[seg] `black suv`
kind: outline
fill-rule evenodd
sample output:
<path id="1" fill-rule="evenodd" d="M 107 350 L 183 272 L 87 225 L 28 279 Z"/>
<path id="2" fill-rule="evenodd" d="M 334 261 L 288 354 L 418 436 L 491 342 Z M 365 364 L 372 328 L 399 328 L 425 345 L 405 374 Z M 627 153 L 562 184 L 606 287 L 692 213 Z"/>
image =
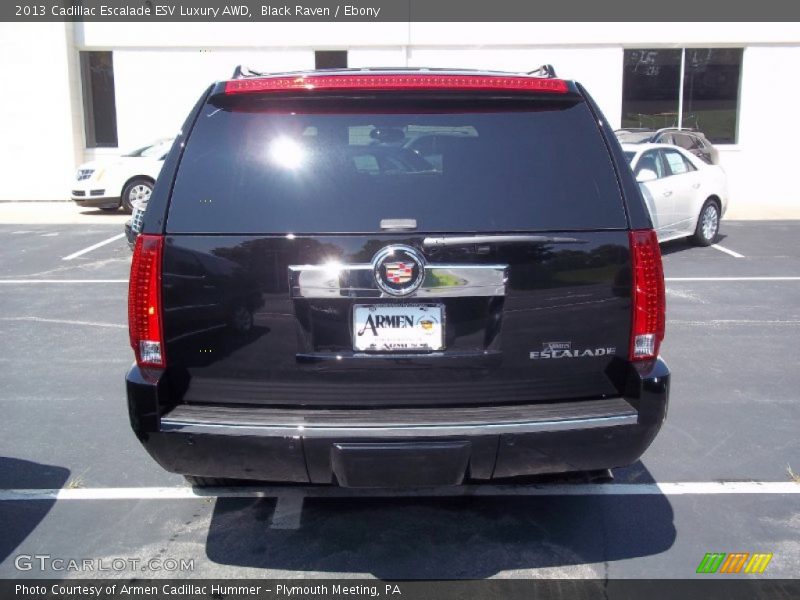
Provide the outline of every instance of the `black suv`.
<path id="1" fill-rule="evenodd" d="M 344 70 L 241 77 L 211 85 L 190 113 L 155 185 L 134 250 L 129 291 L 130 338 L 137 360 L 126 377 L 132 429 L 156 461 L 200 486 L 241 479 L 364 487 L 450 485 L 534 474 L 596 470 L 631 464 L 647 449 L 665 419 L 670 373 L 658 356 L 666 316 L 660 250 L 641 194 L 612 130 L 581 84 L 556 78 L 491 72 L 420 70 Z M 414 137 L 437 140 L 424 156 L 412 150 Z"/>
<path id="2" fill-rule="evenodd" d="M 719 152 L 711 143 L 702 132 L 691 129 L 665 128 L 657 130 L 631 128 L 633 129 L 619 129 L 614 132 L 621 143 L 656 143 L 671 144 L 685 149 L 707 163 L 717 165 L 719 164 Z"/>

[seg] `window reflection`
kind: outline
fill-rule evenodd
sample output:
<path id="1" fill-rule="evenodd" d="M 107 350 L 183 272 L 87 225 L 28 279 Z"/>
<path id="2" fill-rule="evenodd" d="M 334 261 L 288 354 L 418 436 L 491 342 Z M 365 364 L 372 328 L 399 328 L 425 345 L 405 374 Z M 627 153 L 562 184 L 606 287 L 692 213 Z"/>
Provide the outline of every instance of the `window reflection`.
<path id="1" fill-rule="evenodd" d="M 739 87 L 743 52 L 742 48 L 688 48 L 684 49 L 632 49 L 624 51 L 622 128 L 642 128 L 654 130 L 667 127 L 677 127 L 682 112 L 681 127 L 701 130 L 712 143 L 735 143 L 737 138 Z M 681 80 L 683 80 L 683 94 L 680 98 Z M 682 53 L 684 66 L 681 71 Z"/>
<path id="2" fill-rule="evenodd" d="M 683 106 L 683 127 L 696 129 L 704 132 L 710 141 L 718 143 L 736 143 L 738 98 L 743 49 L 731 48 L 724 49 L 698 48 L 686 49 L 684 75 Z"/>

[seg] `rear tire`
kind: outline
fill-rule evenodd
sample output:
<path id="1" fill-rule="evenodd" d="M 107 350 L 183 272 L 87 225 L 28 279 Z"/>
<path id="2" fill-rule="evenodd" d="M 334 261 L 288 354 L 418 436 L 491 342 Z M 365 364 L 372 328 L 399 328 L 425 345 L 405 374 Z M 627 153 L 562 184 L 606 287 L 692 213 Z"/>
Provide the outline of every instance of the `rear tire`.
<path id="1" fill-rule="evenodd" d="M 230 479 L 194 476 L 188 475 L 184 475 L 185 480 L 194 487 L 202 488 L 211 487 L 220 487 L 237 485 L 237 481 Z"/>
<path id="2" fill-rule="evenodd" d="M 144 178 L 136 178 L 126 184 L 122 192 L 121 203 L 124 210 L 129 213 L 132 213 L 134 206 L 134 202 L 146 202 L 149 198 L 152 192 L 153 186 L 153 182 Z"/>
<path id="3" fill-rule="evenodd" d="M 704 204 L 700 212 L 694 235 L 692 239 L 694 243 L 700 246 L 709 246 L 716 242 L 719 233 L 720 215 L 719 205 L 713 200 L 707 200 Z"/>

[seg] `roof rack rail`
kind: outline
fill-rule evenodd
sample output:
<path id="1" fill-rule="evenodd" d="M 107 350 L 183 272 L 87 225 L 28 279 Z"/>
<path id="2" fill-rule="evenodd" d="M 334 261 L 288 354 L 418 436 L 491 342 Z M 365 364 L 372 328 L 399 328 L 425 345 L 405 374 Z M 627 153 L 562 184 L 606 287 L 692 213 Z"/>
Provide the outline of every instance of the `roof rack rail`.
<path id="1" fill-rule="evenodd" d="M 235 68 L 231 79 L 239 79 L 247 77 L 262 76 L 266 75 L 264 73 L 258 72 L 251 69 L 242 65 L 237 65 Z"/>
<path id="2" fill-rule="evenodd" d="M 690 127 L 680 127 L 674 126 L 676 127 L 666 127 L 656 130 L 656 133 L 660 133 L 666 131 L 680 131 L 699 132 L 695 129 Z"/>
<path id="3" fill-rule="evenodd" d="M 557 77 L 554 67 L 550 64 L 544 64 L 539 67 L 533 70 L 526 73 L 528 75 L 539 75 L 543 77 L 552 78 Z"/>

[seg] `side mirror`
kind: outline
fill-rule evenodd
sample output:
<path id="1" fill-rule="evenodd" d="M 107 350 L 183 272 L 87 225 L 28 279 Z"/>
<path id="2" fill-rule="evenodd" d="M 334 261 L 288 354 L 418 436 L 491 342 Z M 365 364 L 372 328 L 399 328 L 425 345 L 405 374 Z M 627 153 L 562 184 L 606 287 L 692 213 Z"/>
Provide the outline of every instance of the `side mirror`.
<path id="1" fill-rule="evenodd" d="M 655 171 L 648 169 L 642 169 L 637 172 L 636 181 L 640 183 L 644 183 L 656 180 L 659 177 Z"/>

